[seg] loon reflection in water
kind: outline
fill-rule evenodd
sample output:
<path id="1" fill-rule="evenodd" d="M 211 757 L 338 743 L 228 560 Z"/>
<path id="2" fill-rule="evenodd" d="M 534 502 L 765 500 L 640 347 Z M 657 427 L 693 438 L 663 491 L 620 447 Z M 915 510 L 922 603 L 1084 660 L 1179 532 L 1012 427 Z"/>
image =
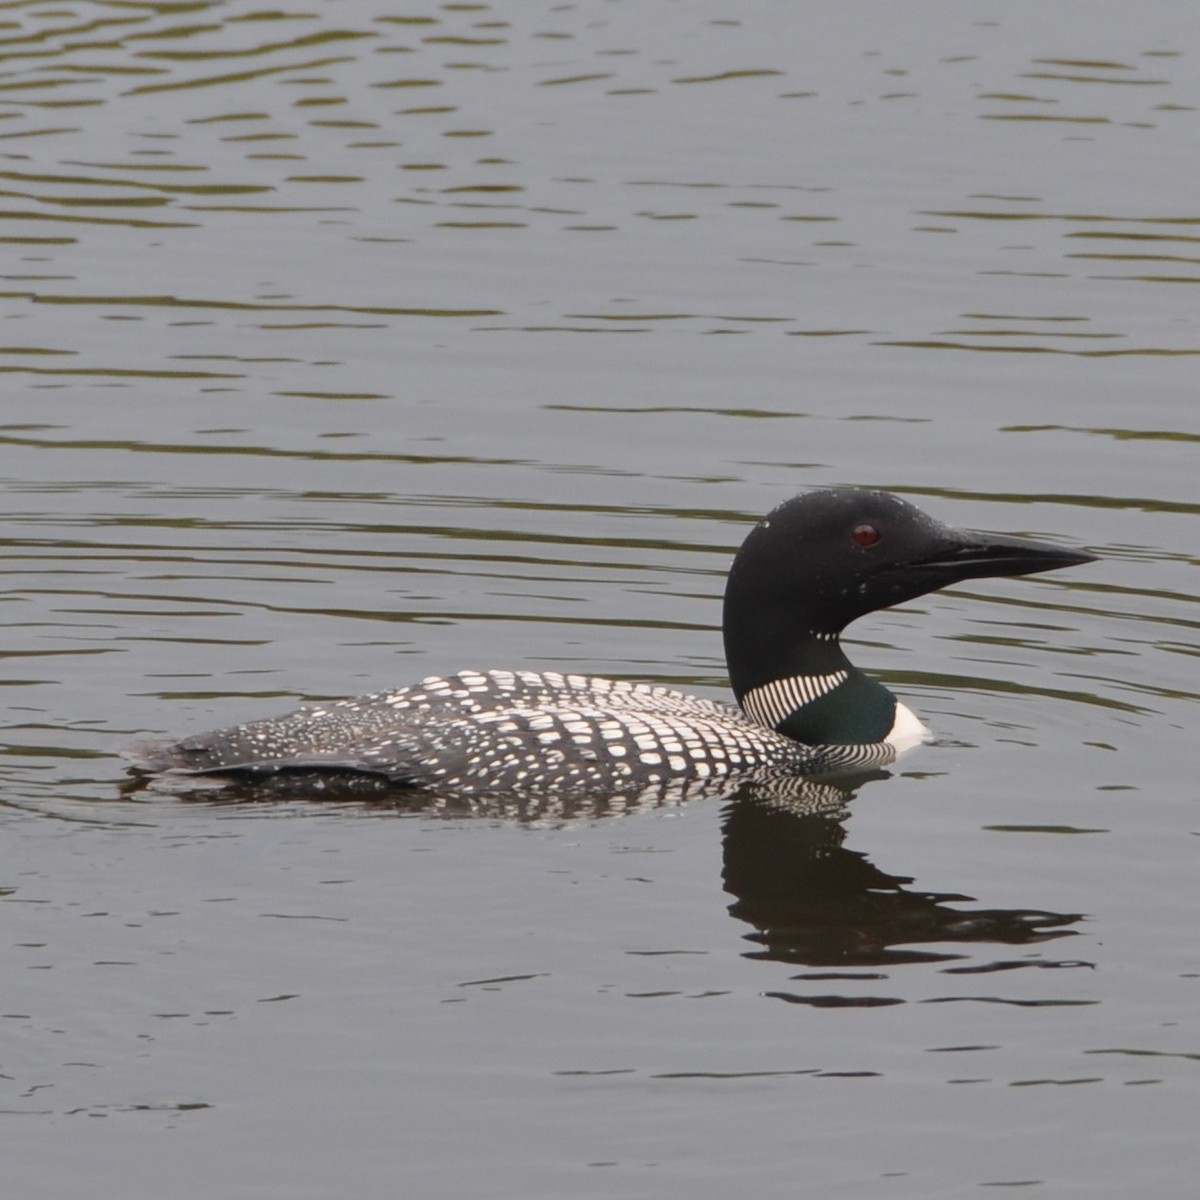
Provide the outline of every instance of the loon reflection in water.
<path id="1" fill-rule="evenodd" d="M 827 969 L 793 977 L 796 985 L 775 998 L 817 1006 L 870 1006 L 903 1002 L 894 997 L 876 994 L 861 969 L 921 962 L 951 962 L 967 954 L 954 948 L 965 943 L 1028 946 L 1075 935 L 1083 914 L 1031 909 L 972 908 L 973 898 L 962 894 L 929 892 L 914 888 L 912 877 L 891 875 L 873 864 L 864 852 L 845 847 L 846 825 L 836 817 L 834 791 L 841 790 L 842 812 L 864 779 L 827 785 L 826 812 L 798 811 L 746 789 L 723 810 L 723 883 L 733 899 L 728 912 L 755 929 L 744 936 L 755 946 L 746 956 Z M 1077 960 L 1061 960 L 1023 954 L 1017 962 L 944 969 L 977 971 L 1088 965 Z"/>
<path id="2" fill-rule="evenodd" d="M 845 847 L 850 802 L 859 789 L 888 775 L 883 770 L 835 779 L 794 778 L 776 787 L 750 782 L 725 786 L 722 813 L 722 878 L 731 916 L 748 925 L 746 957 L 812 967 L 813 972 L 794 976 L 786 991 L 768 994 L 787 1002 L 820 1007 L 901 1004 L 867 968 L 887 968 L 909 963 L 949 963 L 978 953 L 965 947 L 982 945 L 1031 946 L 1074 935 L 1082 915 L 1031 908 L 977 908 L 969 895 L 921 890 L 910 876 L 892 874 L 876 866 L 863 851 Z M 267 801 L 308 806 L 317 798 L 359 801 L 349 812 L 415 814 L 425 817 L 506 819 L 536 827 L 619 815 L 631 809 L 620 797 L 579 795 L 570 797 L 462 796 L 388 786 L 386 779 L 350 775 L 306 778 L 282 773 L 260 782 L 231 780 L 218 792 L 199 789 L 193 797 L 211 805 Z M 1088 965 L 1025 951 L 1014 960 L 941 968 L 948 973 Z M 663 801 L 642 799 L 639 809 Z"/>
<path id="3" fill-rule="evenodd" d="M 752 529 L 734 559 L 725 590 L 723 631 L 729 677 L 739 708 L 657 687 L 593 677 L 516 670 L 466 671 L 391 692 L 309 706 L 290 714 L 171 741 L 147 740 L 131 750 L 135 772 L 231 780 L 283 790 L 366 792 L 407 787 L 459 798 L 509 797 L 518 804 L 556 807 L 582 797 L 599 798 L 611 809 L 724 793 L 748 781 L 803 804 L 805 776 L 878 768 L 928 736 L 924 725 L 882 685 L 851 664 L 840 645 L 840 632 L 857 618 L 962 580 L 1035 573 L 1090 562 L 1093 556 L 1035 541 L 953 529 L 888 492 L 831 488 L 803 494 L 780 505 Z"/>

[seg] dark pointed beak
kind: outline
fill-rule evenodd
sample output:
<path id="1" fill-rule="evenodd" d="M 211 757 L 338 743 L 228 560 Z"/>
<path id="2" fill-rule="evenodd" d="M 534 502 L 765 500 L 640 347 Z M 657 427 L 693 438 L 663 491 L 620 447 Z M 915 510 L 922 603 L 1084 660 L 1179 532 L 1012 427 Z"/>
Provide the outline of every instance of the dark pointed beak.
<path id="1" fill-rule="evenodd" d="M 1044 542 L 982 532 L 954 529 L 947 527 L 943 544 L 926 557 L 911 564 L 912 568 L 938 576 L 938 587 L 970 578 L 1025 575 L 1085 564 L 1096 560 L 1095 556 L 1081 551 L 1054 546 Z"/>

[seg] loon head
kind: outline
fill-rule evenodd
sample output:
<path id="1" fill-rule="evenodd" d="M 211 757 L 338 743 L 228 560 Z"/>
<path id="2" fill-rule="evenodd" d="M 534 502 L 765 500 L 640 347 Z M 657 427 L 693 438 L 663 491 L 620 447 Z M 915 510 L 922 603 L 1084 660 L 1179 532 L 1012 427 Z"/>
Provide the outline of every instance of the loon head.
<path id="1" fill-rule="evenodd" d="M 801 741 L 882 741 L 894 726 L 898 706 L 891 693 L 853 668 L 841 651 L 837 635 L 856 618 L 969 578 L 1030 574 L 1093 561 L 1095 556 L 1026 539 L 957 529 L 941 523 L 901 498 L 881 490 L 829 489 L 802 494 L 778 506 L 753 528 L 735 557 L 726 585 L 723 628 L 730 681 L 739 702 L 751 715 Z"/>

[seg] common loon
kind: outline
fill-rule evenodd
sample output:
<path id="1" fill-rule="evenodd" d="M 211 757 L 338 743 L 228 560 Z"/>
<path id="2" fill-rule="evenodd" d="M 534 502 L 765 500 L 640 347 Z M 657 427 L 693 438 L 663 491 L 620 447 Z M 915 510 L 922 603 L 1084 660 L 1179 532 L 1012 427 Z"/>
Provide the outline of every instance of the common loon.
<path id="1" fill-rule="evenodd" d="M 639 798 L 672 789 L 675 795 L 748 781 L 761 782 L 880 767 L 929 734 L 924 725 L 883 686 L 848 661 L 838 636 L 854 619 L 968 578 L 1035 573 L 1095 561 L 1089 554 L 1023 539 L 953 529 L 886 491 L 830 488 L 802 494 L 779 505 L 751 530 L 732 563 L 724 596 L 723 633 L 729 677 L 739 708 L 655 686 L 588 676 L 519 670 L 462 671 L 389 692 L 307 706 L 292 713 L 169 742 L 148 740 L 130 750 L 135 772 L 263 780 L 297 772 L 322 777 L 331 772 L 365 774 L 392 785 L 466 796 L 512 793 L 561 795 L 607 793 Z"/>

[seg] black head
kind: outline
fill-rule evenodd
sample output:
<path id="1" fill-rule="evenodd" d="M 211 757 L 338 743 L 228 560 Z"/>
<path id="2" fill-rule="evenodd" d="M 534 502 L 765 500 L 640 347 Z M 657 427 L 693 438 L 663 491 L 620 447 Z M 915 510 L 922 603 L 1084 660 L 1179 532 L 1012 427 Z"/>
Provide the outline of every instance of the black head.
<path id="1" fill-rule="evenodd" d="M 755 676 L 779 674 L 765 662 L 750 666 L 765 654 L 784 655 L 789 645 L 810 633 L 834 635 L 855 619 L 871 611 L 889 607 L 956 582 L 975 577 L 1031 574 L 1092 561 L 1094 556 L 1025 539 L 956 529 L 939 522 L 893 494 L 875 490 L 831 489 L 802 494 L 778 506 L 751 531 L 734 560 L 727 583 L 725 602 L 725 638 L 731 678 L 739 674 L 739 661 Z"/>

